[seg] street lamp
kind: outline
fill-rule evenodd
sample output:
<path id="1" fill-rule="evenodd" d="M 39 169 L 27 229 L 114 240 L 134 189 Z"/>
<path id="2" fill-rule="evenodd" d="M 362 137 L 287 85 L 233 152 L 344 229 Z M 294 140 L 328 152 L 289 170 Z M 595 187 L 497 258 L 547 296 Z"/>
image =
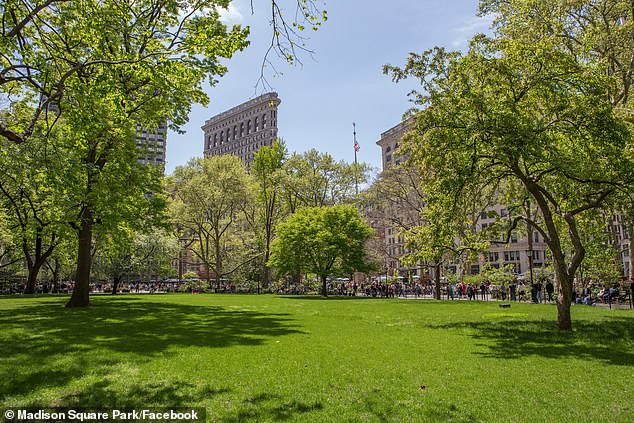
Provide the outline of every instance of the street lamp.
<path id="1" fill-rule="evenodd" d="M 534 249 L 530 248 L 525 252 L 528 254 L 529 272 L 530 281 L 531 289 L 532 302 L 537 303 L 537 293 L 536 288 L 534 284 L 533 269 L 533 250 Z M 531 234 L 528 235 L 531 236 Z"/>

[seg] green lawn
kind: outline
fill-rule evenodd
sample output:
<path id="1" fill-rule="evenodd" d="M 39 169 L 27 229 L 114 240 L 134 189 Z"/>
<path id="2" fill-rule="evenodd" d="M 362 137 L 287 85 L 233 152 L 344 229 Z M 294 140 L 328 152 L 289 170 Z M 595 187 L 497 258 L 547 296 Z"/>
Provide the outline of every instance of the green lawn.
<path id="1" fill-rule="evenodd" d="M 253 421 L 396 422 L 410 421 L 501 422 L 634 422 L 634 310 L 611 310 L 577 306 L 573 308 L 573 333 L 557 332 L 554 305 L 513 304 L 510 309 L 500 309 L 497 303 L 366 299 L 324 299 L 313 297 L 182 295 L 95 297 L 89 309 L 64 310 L 65 297 L 0 298 L 0 406 L 93 406 L 98 407 L 198 406 L 207 408 L 208 421 L 235 422 Z"/>

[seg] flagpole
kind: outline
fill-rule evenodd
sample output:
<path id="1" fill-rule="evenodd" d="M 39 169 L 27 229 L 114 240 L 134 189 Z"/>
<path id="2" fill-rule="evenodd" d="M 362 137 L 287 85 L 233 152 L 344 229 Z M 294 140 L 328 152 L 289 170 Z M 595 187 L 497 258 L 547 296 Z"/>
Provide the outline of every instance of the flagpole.
<path id="1" fill-rule="evenodd" d="M 358 175 L 357 173 L 358 171 L 357 153 L 358 147 L 357 149 L 358 144 L 356 138 L 356 126 L 355 122 L 353 122 L 353 126 L 354 150 L 354 160 L 355 166 L 354 170 L 355 178 L 355 190 L 357 197 L 358 195 Z"/>

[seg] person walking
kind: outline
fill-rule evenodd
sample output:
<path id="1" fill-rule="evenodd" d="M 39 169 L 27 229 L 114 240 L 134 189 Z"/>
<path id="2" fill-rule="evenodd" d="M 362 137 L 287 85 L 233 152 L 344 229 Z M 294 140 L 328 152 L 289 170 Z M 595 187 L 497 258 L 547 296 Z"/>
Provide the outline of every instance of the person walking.
<path id="1" fill-rule="evenodd" d="M 500 292 L 501 298 L 504 302 L 506 300 L 507 294 L 507 288 L 504 282 L 503 281 L 500 287 Z"/>
<path id="2" fill-rule="evenodd" d="M 480 286 L 481 296 L 482 301 L 486 301 L 486 292 L 487 288 L 484 282 L 482 282 Z"/>
<path id="3" fill-rule="evenodd" d="M 547 301 L 551 302 L 554 301 L 553 295 L 554 293 L 554 284 L 549 280 L 546 285 Z"/>
<path id="4" fill-rule="evenodd" d="M 510 296 L 510 300 L 513 301 L 517 301 L 517 286 L 515 282 L 513 281 L 512 281 L 509 286 Z"/>

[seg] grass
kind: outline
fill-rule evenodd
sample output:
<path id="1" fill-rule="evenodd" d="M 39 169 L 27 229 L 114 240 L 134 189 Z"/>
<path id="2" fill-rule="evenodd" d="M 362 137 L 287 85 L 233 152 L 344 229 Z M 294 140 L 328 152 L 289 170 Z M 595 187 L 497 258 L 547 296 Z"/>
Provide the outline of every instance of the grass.
<path id="1" fill-rule="evenodd" d="M 500 309 L 496 303 L 365 299 L 323 299 L 312 297 L 181 295 L 95 297 L 89 309 L 64 310 L 65 297 L 0 297 L 0 407 L 37 406 L 82 406 L 130 408 L 156 406 L 205 406 L 208 421 L 228 422 L 271 421 L 375 422 L 432 421 L 477 422 L 634 422 L 634 311 L 610 310 L 578 306 L 573 308 L 573 332 L 561 333 L 555 328 L 555 306 L 549 305 L 513 304 L 510 309 Z"/>

